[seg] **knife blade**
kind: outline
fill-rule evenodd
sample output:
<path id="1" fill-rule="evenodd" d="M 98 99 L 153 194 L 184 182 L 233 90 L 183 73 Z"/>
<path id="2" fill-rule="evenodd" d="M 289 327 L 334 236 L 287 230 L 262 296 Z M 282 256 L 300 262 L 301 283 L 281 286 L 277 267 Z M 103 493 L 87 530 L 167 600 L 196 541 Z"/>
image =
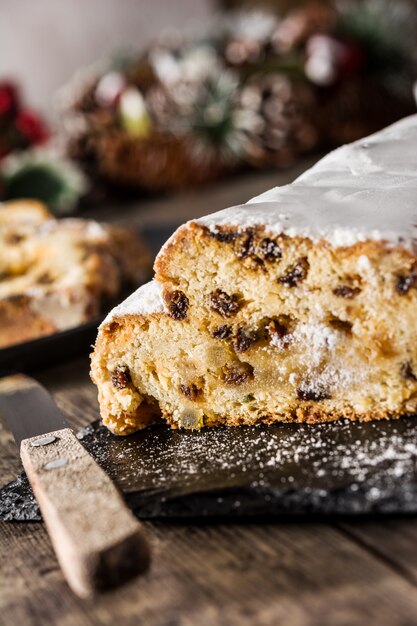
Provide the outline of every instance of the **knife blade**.
<path id="1" fill-rule="evenodd" d="M 19 448 L 22 440 L 37 436 L 67 427 L 64 417 L 46 390 L 32 379 L 21 375 L 15 375 L 0 379 L 0 410 L 4 416 Z"/>
<path id="2" fill-rule="evenodd" d="M 0 410 L 12 432 L 19 447 L 23 465 L 37 500 L 57 557 L 68 583 L 74 592 L 81 597 L 88 597 L 99 591 L 116 586 L 147 569 L 150 558 L 148 543 L 141 524 L 128 509 L 115 485 L 85 449 L 66 423 L 63 416 L 46 390 L 35 380 L 20 374 L 0 378 Z"/>

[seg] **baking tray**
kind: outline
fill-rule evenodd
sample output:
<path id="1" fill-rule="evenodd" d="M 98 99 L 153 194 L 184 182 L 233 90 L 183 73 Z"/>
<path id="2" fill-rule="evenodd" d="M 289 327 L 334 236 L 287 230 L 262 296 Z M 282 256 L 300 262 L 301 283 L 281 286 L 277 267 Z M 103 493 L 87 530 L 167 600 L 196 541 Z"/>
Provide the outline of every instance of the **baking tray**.
<path id="1" fill-rule="evenodd" d="M 33 340 L 16 344 L 12 346 L 0 349 L 0 372 L 4 373 L 13 371 L 22 372 L 30 372 L 58 364 L 89 352 L 97 336 L 97 327 L 105 317 L 106 311 L 100 318 L 76 327 Z M 142 235 L 152 253 L 156 256 L 161 246 L 176 229 L 179 224 L 173 224 L 162 228 L 145 228 L 141 230 Z M 125 297 L 135 288 L 131 288 L 128 292 L 121 295 L 115 305 Z"/>

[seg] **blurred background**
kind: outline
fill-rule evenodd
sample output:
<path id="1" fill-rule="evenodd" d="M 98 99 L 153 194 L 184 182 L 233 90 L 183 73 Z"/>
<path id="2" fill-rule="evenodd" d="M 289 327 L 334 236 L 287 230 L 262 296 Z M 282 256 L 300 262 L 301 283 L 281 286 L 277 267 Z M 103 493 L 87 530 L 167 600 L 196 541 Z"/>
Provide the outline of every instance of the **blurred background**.
<path id="1" fill-rule="evenodd" d="M 135 0 L 35 0 L 0 0 L 1 13 L 0 28 L 0 77 L 13 77 L 21 84 L 32 105 L 47 115 L 51 114 L 51 101 L 57 89 L 72 77 L 77 69 L 90 64 L 116 51 L 131 47 L 140 50 L 164 29 L 173 27 L 180 29 L 187 25 L 192 28 L 192 21 L 203 22 L 212 13 L 213 5 L 207 0 Z"/>
<path id="2" fill-rule="evenodd" d="M 283 0 L 152 0 L 0 0 L 0 196 L 3 200 L 27 195 L 42 198 L 57 214 L 68 214 L 110 195 L 121 198 L 193 188 L 248 171 L 285 169 L 307 154 L 317 154 L 370 133 L 416 110 L 413 90 L 417 75 L 417 6 L 414 0 L 344 0 L 337 2 L 307 2 Z"/>

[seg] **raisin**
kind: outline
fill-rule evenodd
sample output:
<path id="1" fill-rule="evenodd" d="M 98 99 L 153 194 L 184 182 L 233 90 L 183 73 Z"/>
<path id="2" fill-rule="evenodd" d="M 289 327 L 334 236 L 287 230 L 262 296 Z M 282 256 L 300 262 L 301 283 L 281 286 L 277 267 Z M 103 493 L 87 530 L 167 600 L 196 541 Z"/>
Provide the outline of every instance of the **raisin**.
<path id="1" fill-rule="evenodd" d="M 243 259 L 250 257 L 255 264 L 262 266 L 264 265 L 264 261 L 275 261 L 283 256 L 280 248 L 276 242 L 269 238 L 263 238 L 257 245 L 255 242 L 255 232 L 249 228 L 244 234 L 236 253 L 239 259 Z"/>
<path id="2" fill-rule="evenodd" d="M 359 288 L 351 287 L 347 285 L 344 285 L 333 289 L 333 294 L 337 296 L 337 297 L 341 297 L 347 299 L 352 299 L 361 292 Z"/>
<path id="3" fill-rule="evenodd" d="M 214 329 L 211 334 L 212 337 L 218 339 L 226 339 L 231 336 L 232 331 L 232 327 L 227 325 L 223 325 Z"/>
<path id="4" fill-rule="evenodd" d="M 189 305 L 189 301 L 187 297 L 181 290 L 176 290 L 165 295 L 165 300 L 167 304 L 169 310 L 169 314 L 171 318 L 180 321 L 186 319 Z"/>
<path id="5" fill-rule="evenodd" d="M 195 384 L 188 385 L 181 384 L 180 386 L 180 390 L 186 397 L 192 401 L 195 401 L 201 394 L 202 390 L 198 388 Z"/>
<path id="6" fill-rule="evenodd" d="M 247 230 L 243 235 L 236 253 L 239 259 L 243 259 L 247 257 L 252 255 L 254 251 L 253 244 L 254 238 L 254 234 L 252 230 Z"/>
<path id="7" fill-rule="evenodd" d="M 401 365 L 400 372 L 402 378 L 410 380 L 416 381 L 417 379 L 413 371 L 412 366 L 410 362 L 406 362 Z"/>
<path id="8" fill-rule="evenodd" d="M 332 398 L 330 393 L 329 393 L 320 386 L 315 386 L 311 381 L 303 382 L 297 390 L 297 397 L 299 400 L 310 401 L 319 401 Z"/>
<path id="9" fill-rule="evenodd" d="M 111 379 L 113 386 L 119 389 L 123 389 L 127 387 L 131 382 L 131 377 L 130 372 L 128 367 L 124 366 L 125 367 L 120 367 L 115 369 L 112 374 Z"/>
<path id="10" fill-rule="evenodd" d="M 417 286 L 417 275 L 413 273 L 408 275 L 404 276 L 403 275 L 397 276 L 396 287 L 396 291 L 401 295 L 406 295 L 410 289 Z"/>
<path id="11" fill-rule="evenodd" d="M 302 257 L 291 267 L 287 271 L 284 275 L 278 278 L 278 282 L 285 285 L 289 287 L 293 287 L 297 285 L 304 280 L 307 276 L 309 265 L 306 257 Z"/>
<path id="12" fill-rule="evenodd" d="M 254 330 L 239 328 L 234 342 L 234 346 L 237 352 L 244 352 L 249 349 L 249 347 L 257 341 L 258 337 L 258 331 Z"/>
<path id="13" fill-rule="evenodd" d="M 249 380 L 253 379 L 253 367 L 248 363 L 242 363 L 237 366 L 225 366 L 223 373 L 223 379 L 226 384 L 240 385 Z"/>
<path id="14" fill-rule="evenodd" d="M 276 242 L 269 238 L 265 238 L 260 241 L 258 249 L 259 256 L 263 259 L 267 261 L 275 261 L 282 257 L 282 252 L 280 246 Z"/>
<path id="15" fill-rule="evenodd" d="M 209 235 L 213 238 L 222 243 L 230 243 L 236 239 L 239 235 L 237 232 L 225 231 L 209 231 Z"/>
<path id="16" fill-rule="evenodd" d="M 213 310 L 220 314 L 221 316 L 226 318 L 233 317 L 237 313 L 241 306 L 239 302 L 239 297 L 235 294 L 230 295 L 219 289 L 217 289 L 210 294 L 211 308 Z"/>
<path id="17" fill-rule="evenodd" d="M 276 320 L 272 319 L 265 325 L 265 338 L 268 339 L 274 339 L 272 338 L 280 339 L 284 338 L 290 332 L 287 326 Z"/>

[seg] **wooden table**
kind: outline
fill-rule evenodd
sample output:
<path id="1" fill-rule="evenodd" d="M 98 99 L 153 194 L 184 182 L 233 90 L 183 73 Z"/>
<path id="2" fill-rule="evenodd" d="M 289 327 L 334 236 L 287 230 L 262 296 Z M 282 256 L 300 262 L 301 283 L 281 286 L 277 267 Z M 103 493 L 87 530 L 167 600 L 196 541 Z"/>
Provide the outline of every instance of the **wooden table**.
<path id="1" fill-rule="evenodd" d="M 153 550 L 153 563 L 149 573 L 122 588 L 89 601 L 81 601 L 70 592 L 60 571 L 43 525 L 39 523 L 0 524 L 0 624 L 6 626 L 65 626 L 104 625 L 115 626 L 238 625 L 335 626 L 370 625 L 409 626 L 417 623 L 417 524 L 415 518 L 368 521 L 342 521 L 331 523 L 191 524 L 145 523 Z M 207 189 L 141 203 L 140 207 L 104 208 L 93 211 L 96 217 L 110 220 L 121 219 L 143 224 L 169 224 L 240 202 L 276 184 L 281 184 L 297 174 L 295 169 L 289 172 L 246 176 Z M 88 377 L 88 361 L 86 357 L 40 373 L 36 376 L 50 391 L 72 425 L 79 426 L 97 418 L 98 412 L 95 389 Z M 15 477 L 20 470 L 17 448 L 5 425 L 0 425 L 0 484 L 4 484 Z"/>

